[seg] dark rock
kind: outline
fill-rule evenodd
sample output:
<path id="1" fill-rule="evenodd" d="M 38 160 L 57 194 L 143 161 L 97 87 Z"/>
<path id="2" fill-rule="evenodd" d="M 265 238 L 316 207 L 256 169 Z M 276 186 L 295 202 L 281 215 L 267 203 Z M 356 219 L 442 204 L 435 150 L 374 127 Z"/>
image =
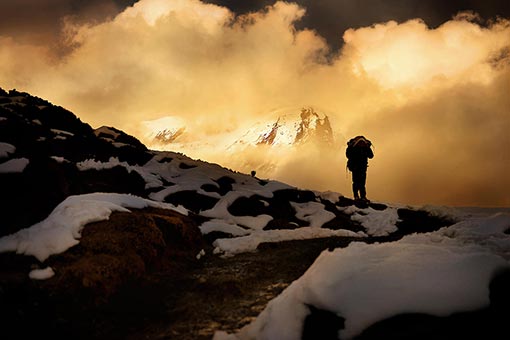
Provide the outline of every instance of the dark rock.
<path id="1" fill-rule="evenodd" d="M 233 190 L 232 184 L 236 181 L 230 177 L 226 176 L 224 176 L 215 181 L 218 185 L 215 185 L 208 183 L 201 186 L 201 189 L 208 192 L 216 192 L 223 196 L 227 193 Z"/>
<path id="2" fill-rule="evenodd" d="M 219 231 L 214 231 L 202 236 L 207 243 L 212 244 L 216 239 L 225 238 L 232 238 L 233 236 L 231 234 Z"/>
<path id="3" fill-rule="evenodd" d="M 425 211 L 402 208 L 397 210 L 400 221 L 396 225 L 400 234 L 423 233 L 430 232 L 438 230 L 443 227 L 450 225 L 454 223 L 453 221 L 447 219 L 434 216 Z"/>
<path id="4" fill-rule="evenodd" d="M 122 131 L 113 127 L 108 127 L 102 126 L 104 127 L 99 128 L 94 131 L 95 135 L 101 138 L 105 138 L 113 141 L 119 143 L 126 144 L 134 148 L 147 151 L 147 147 L 136 138 L 130 135 L 129 135 Z M 109 130 L 114 133 L 109 133 L 108 129 Z"/>
<path id="5" fill-rule="evenodd" d="M 219 186 L 219 190 L 218 193 L 223 196 L 224 195 L 229 192 L 233 190 L 233 189 L 232 185 L 237 182 L 233 178 L 226 176 L 224 176 L 216 180 L 216 182 Z"/>
<path id="6" fill-rule="evenodd" d="M 369 205 L 369 207 L 375 210 L 384 211 L 386 208 L 387 210 L 387 205 L 379 203 L 370 202 Z"/>
<path id="7" fill-rule="evenodd" d="M 165 202 L 170 203 L 174 205 L 181 205 L 195 213 L 199 213 L 201 211 L 208 210 L 214 207 L 219 200 L 215 198 L 198 193 L 192 190 L 186 190 L 178 192 L 168 195 L 164 200 Z"/>
<path id="8" fill-rule="evenodd" d="M 143 165 L 147 163 L 153 156 L 153 154 L 147 151 L 138 149 L 128 145 L 127 146 L 117 147 L 110 152 L 122 162 L 126 162 L 131 165 Z"/>
<path id="9" fill-rule="evenodd" d="M 76 174 L 76 178 L 71 185 L 73 194 L 81 194 L 97 192 L 132 193 L 131 194 L 144 197 L 145 192 L 145 181 L 138 172 L 134 171 L 129 172 L 124 166 L 116 166 L 114 168 L 98 170 L 93 169 L 82 171 Z"/>
<path id="10" fill-rule="evenodd" d="M 14 173 L 0 174 L 0 199 L 2 203 L 0 206 L 0 213 L 2 217 L 2 226 L 0 230 L 0 236 L 2 236 L 13 233 L 19 230 L 30 226 L 46 218 L 58 204 L 71 194 L 70 183 L 70 179 L 74 170 L 71 166 L 64 164 L 60 164 L 49 158 L 47 159 L 32 159 L 25 169 L 22 173 Z"/>
<path id="11" fill-rule="evenodd" d="M 308 305 L 310 312 L 305 319 L 303 327 L 302 340 L 313 340 L 317 339 L 326 340 L 334 340 L 338 339 L 338 332 L 345 327 L 345 319 L 329 311 L 319 309 L 311 305 Z"/>
<path id="12" fill-rule="evenodd" d="M 342 211 L 338 210 L 337 206 L 330 201 L 321 199 L 321 203 L 325 206 L 325 210 L 331 212 L 335 214 L 335 218 L 330 221 L 325 223 L 321 228 L 326 228 L 336 230 L 342 229 L 349 230 L 356 232 L 361 231 L 365 231 L 365 228 L 361 226 L 359 222 L 351 221 L 351 215 L 346 214 Z"/>
<path id="13" fill-rule="evenodd" d="M 295 218 L 279 218 L 269 221 L 268 223 L 264 228 L 264 230 L 288 229 L 295 229 L 301 227 L 307 226 L 309 224 L 306 222 L 302 221 Z"/>
<path id="14" fill-rule="evenodd" d="M 355 204 L 355 201 L 352 199 L 342 196 L 341 196 L 336 204 L 341 207 L 345 207 L 352 206 Z"/>
<path id="15" fill-rule="evenodd" d="M 187 169 L 192 169 L 198 167 L 195 165 L 190 165 L 186 163 L 182 162 L 179 164 L 179 168 L 182 169 L 186 170 Z"/>
<path id="16" fill-rule="evenodd" d="M 336 217 L 330 221 L 326 223 L 321 227 L 334 230 L 341 230 L 339 229 L 349 230 L 354 232 L 365 231 L 365 228 L 358 223 L 360 222 L 352 221 L 349 215 L 344 214 L 340 213 L 335 213 Z"/>
<path id="17" fill-rule="evenodd" d="M 283 190 L 278 190 L 274 192 L 274 200 L 279 201 L 292 201 L 298 203 L 302 203 L 314 201 L 316 200 L 316 196 L 313 192 L 308 190 L 288 189 L 281 189 Z"/>
<path id="18" fill-rule="evenodd" d="M 171 157 L 165 157 L 161 159 L 157 162 L 162 163 L 169 163 L 174 159 Z"/>
<path id="19" fill-rule="evenodd" d="M 261 200 L 266 199 L 258 195 L 254 195 L 249 197 L 240 197 L 233 202 L 228 208 L 228 210 L 232 215 L 237 216 L 258 216 L 264 214 L 268 214 L 268 209 L 265 204 Z"/>
<path id="20" fill-rule="evenodd" d="M 284 193 L 271 198 L 263 197 L 259 195 L 255 195 L 248 197 L 240 197 L 229 206 L 228 211 L 235 216 L 258 216 L 263 214 L 272 216 L 273 218 L 264 228 L 264 230 L 281 229 L 294 229 L 298 227 L 310 225 L 310 224 L 295 217 L 296 212 L 288 200 L 282 198 L 286 194 Z M 294 199 L 298 194 L 293 194 Z"/>

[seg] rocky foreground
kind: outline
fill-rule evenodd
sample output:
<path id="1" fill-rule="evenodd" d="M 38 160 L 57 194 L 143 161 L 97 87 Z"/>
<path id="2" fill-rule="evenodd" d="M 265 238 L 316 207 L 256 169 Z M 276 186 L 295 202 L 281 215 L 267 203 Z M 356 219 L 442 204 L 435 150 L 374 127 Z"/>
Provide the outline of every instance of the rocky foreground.
<path id="1" fill-rule="evenodd" d="M 0 91 L 0 188 L 1 210 L 0 236 L 12 235 L 47 218 L 58 205 L 68 197 L 98 192 L 130 194 L 184 208 L 186 213 L 155 207 L 114 212 L 108 218 L 85 224 L 76 236 L 79 243 L 42 261 L 33 256 L 23 255 L 22 246 L 16 251 L 0 252 L 0 318 L 2 339 L 26 338 L 43 335 L 54 338 L 113 339 L 210 339 L 217 330 L 234 332 L 254 319 L 274 297 L 306 271 L 323 250 L 347 247 L 352 242 L 392 242 L 410 234 L 436 231 L 455 222 L 447 217 L 408 207 L 390 207 L 382 203 L 360 204 L 334 193 L 318 193 L 234 172 L 216 165 L 190 159 L 181 154 L 151 151 L 133 137 L 111 127 L 93 129 L 65 109 L 24 93 Z M 490 334 L 501 331 L 502 320 L 510 305 L 508 292 L 509 274 L 505 273 L 495 278 L 490 288 L 493 303 L 485 309 L 440 318 L 417 314 L 406 314 L 375 325 L 364 332 L 360 338 L 430 338 L 440 334 L 447 337 L 472 334 L 478 329 L 488 329 Z M 343 321 L 338 315 L 309 306 L 311 311 L 304 325 L 302 338 L 336 338 Z M 384 216 L 394 216 L 394 222 L 390 228 L 372 229 L 365 218 L 367 211 Z M 32 279 L 29 272 L 51 267 L 55 275 L 45 280 Z M 243 238 L 252 240 L 250 252 L 235 242 Z M 304 231 L 309 236 L 289 237 L 288 231 Z"/>

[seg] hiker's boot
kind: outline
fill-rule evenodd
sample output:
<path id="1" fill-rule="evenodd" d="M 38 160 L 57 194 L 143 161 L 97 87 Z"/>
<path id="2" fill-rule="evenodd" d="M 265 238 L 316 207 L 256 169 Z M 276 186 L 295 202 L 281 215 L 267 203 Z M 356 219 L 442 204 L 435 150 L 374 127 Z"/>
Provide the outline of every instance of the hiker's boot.
<path id="1" fill-rule="evenodd" d="M 366 190 L 364 187 L 359 190 L 360 191 L 360 195 L 362 200 L 366 200 Z"/>

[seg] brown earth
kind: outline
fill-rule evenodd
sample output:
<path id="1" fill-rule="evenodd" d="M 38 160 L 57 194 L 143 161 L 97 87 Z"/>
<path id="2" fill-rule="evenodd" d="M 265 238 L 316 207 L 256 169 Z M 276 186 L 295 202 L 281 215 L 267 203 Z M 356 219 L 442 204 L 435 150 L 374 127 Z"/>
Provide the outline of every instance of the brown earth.
<path id="1" fill-rule="evenodd" d="M 348 238 L 335 238 L 284 242 L 276 244 L 262 244 L 257 252 L 242 254 L 227 259 L 212 254 L 212 246 L 204 242 L 195 222 L 190 218 L 171 211 L 155 209 L 146 209 L 129 213 L 115 212 L 109 220 L 89 224 L 83 230 L 80 244 L 62 254 L 50 257 L 43 266 L 35 258 L 8 253 L 0 255 L 0 315 L 2 339 L 26 338 L 45 335 L 54 338 L 103 339 L 210 339 L 215 330 L 235 331 L 252 320 L 265 308 L 266 304 L 294 280 L 300 277 L 324 249 L 347 245 L 352 240 Z M 52 278 L 42 281 L 30 281 L 27 274 L 32 268 L 51 266 L 57 274 Z M 199 260 L 196 256 L 203 248 L 207 254 Z"/>
<path id="2" fill-rule="evenodd" d="M 194 216 L 187 217 L 171 211 L 155 209 L 146 209 L 129 213 L 113 213 L 109 220 L 90 224 L 84 228 L 80 244 L 60 255 L 50 257 L 44 265 L 52 265 L 57 275 L 46 281 L 31 281 L 27 274 L 30 269 L 41 265 L 33 258 L 12 254 L 0 254 L 0 324 L 2 339 L 20 339 L 45 336 L 60 339 L 210 339 L 216 330 L 233 332 L 252 321 L 265 307 L 267 303 L 306 271 L 322 251 L 346 246 L 357 239 L 342 237 L 261 244 L 256 252 L 224 258 L 212 254 L 214 249 L 201 235 Z M 342 319 L 329 312 L 311 308 L 311 315 L 305 324 L 303 339 L 313 338 L 318 334 L 336 335 Z M 408 216 L 400 225 L 403 231 L 388 237 L 364 238 L 364 242 L 389 242 L 401 238 L 409 227 L 406 223 L 419 226 L 418 221 L 427 217 L 404 210 L 401 216 Z M 376 339 L 402 326 L 398 318 L 368 330 L 364 338 Z M 431 322 L 428 316 L 416 315 L 412 319 L 417 328 Z M 435 325 L 440 322 L 439 334 L 449 323 L 434 319 Z M 480 314 L 473 314 L 470 323 L 480 320 Z M 207 254 L 198 260 L 196 256 L 203 248 Z M 482 315 L 492 315 L 493 310 L 487 310 Z M 403 338 L 412 333 L 408 328 Z"/>

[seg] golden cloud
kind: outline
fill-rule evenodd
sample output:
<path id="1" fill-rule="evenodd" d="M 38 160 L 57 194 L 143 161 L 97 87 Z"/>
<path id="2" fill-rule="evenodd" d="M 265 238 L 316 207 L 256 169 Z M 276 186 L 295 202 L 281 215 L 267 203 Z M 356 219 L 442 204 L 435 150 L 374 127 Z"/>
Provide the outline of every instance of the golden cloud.
<path id="1" fill-rule="evenodd" d="M 510 129 L 509 95 L 510 79 L 510 21 L 501 19 L 482 27 L 473 15 L 460 15 L 432 30 L 420 19 L 399 23 L 393 21 L 337 33 L 345 42 L 340 52 L 332 56 L 325 40 L 314 31 L 296 29 L 295 24 L 305 13 L 305 9 L 293 3 L 278 2 L 262 11 L 237 17 L 225 8 L 195 0 L 141 0 L 114 18 L 98 24 L 74 23 L 68 19 L 64 32 L 71 51 L 63 57 L 46 48 L 20 44 L 8 37 L 0 37 L 0 86 L 27 91 L 66 107 L 94 126 L 113 125 L 141 137 L 148 121 L 168 117 L 185 125 L 187 141 L 207 140 L 207 147 L 196 150 L 182 143 L 180 151 L 230 167 L 246 171 L 272 157 L 278 156 L 279 168 L 258 174 L 288 181 L 301 187 L 350 193 L 350 184 L 344 173 L 345 138 L 363 133 L 376 144 L 376 156 L 369 167 L 368 194 L 375 199 L 413 203 L 510 205 L 510 195 L 502 189 L 510 187 L 508 176 L 510 140 L 507 133 Z M 281 153 L 260 149 L 231 156 L 218 147 L 238 132 L 263 119 L 273 119 L 271 112 L 282 107 L 299 107 L 312 105 L 330 116 L 337 139 L 337 151 L 331 154 L 313 147 Z"/>

